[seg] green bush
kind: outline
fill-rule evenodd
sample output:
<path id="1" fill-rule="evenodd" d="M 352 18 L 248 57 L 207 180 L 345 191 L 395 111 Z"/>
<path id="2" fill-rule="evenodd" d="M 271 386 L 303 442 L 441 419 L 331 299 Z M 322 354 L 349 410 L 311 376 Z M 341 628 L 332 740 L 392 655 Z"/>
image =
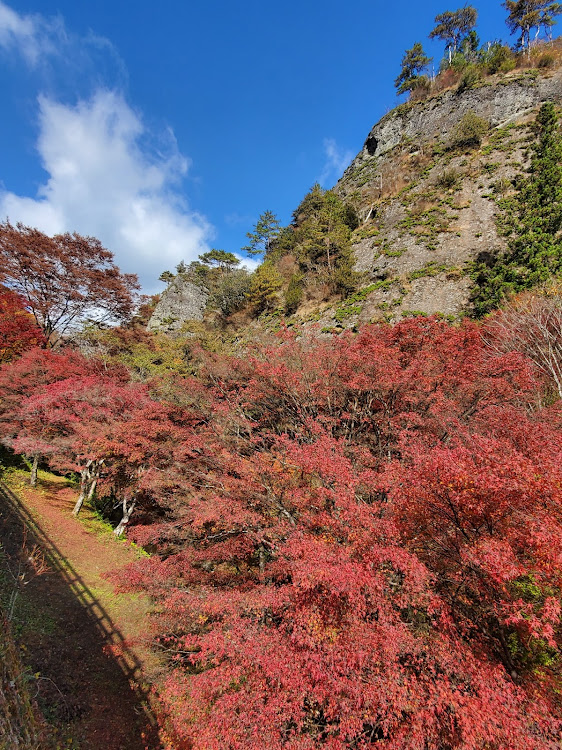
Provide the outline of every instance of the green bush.
<path id="1" fill-rule="evenodd" d="M 452 57 L 450 64 L 447 65 L 447 67 L 452 68 L 454 71 L 459 73 L 464 71 L 470 64 L 466 57 L 462 52 L 458 51 Z"/>
<path id="2" fill-rule="evenodd" d="M 251 278 L 248 272 L 242 268 L 225 273 L 217 282 L 212 296 L 213 302 L 223 315 L 227 316 L 242 308 L 247 300 L 251 285 Z"/>
<path id="3" fill-rule="evenodd" d="M 457 92 L 460 93 L 473 88 L 481 81 L 481 74 L 479 68 L 475 65 L 468 65 L 465 69 L 458 85 Z"/>
<path id="4" fill-rule="evenodd" d="M 502 177 L 496 181 L 493 185 L 492 190 L 495 195 L 502 196 L 513 188 L 513 181 L 506 177 Z"/>
<path id="5" fill-rule="evenodd" d="M 450 168 L 442 173 L 439 177 L 437 181 L 437 185 L 443 188 L 448 190 L 457 187 L 460 178 L 459 174 L 456 169 Z"/>
<path id="6" fill-rule="evenodd" d="M 556 60 L 555 56 L 551 53 L 545 53 L 538 59 L 537 64 L 538 69 L 545 69 L 552 68 L 555 64 Z"/>
<path id="7" fill-rule="evenodd" d="M 296 311 L 302 299 L 304 290 L 303 283 L 303 274 L 296 273 L 290 278 L 287 290 L 285 296 L 285 309 L 288 314 L 292 314 Z"/>
<path id="8" fill-rule="evenodd" d="M 488 122 L 471 111 L 466 113 L 459 122 L 453 132 L 451 146 L 461 148 L 475 148 L 480 146 L 483 137 L 489 128 Z"/>
<path id="9" fill-rule="evenodd" d="M 490 49 L 486 55 L 484 62 L 487 74 L 494 74 L 500 72 L 506 73 L 514 69 L 516 65 L 516 59 L 514 54 L 508 46 L 496 43 Z"/>

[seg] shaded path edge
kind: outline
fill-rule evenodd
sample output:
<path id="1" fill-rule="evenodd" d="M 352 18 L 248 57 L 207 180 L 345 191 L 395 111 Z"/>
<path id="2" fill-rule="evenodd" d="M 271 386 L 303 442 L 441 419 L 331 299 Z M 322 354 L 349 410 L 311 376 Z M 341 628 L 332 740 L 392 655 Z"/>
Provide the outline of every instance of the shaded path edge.
<path id="1" fill-rule="evenodd" d="M 25 531 L 28 542 L 39 546 L 51 571 L 57 574 L 86 616 L 90 627 L 96 632 L 104 646 L 104 653 L 111 653 L 111 661 L 118 669 L 128 684 L 136 702 L 136 711 L 140 713 L 148 731 L 147 740 L 149 744 L 144 746 L 150 750 L 159 750 L 162 746 L 158 738 L 158 725 L 155 714 L 155 696 L 145 685 L 145 676 L 140 659 L 128 644 L 118 626 L 80 574 L 43 527 L 41 521 L 20 496 L 0 480 L 0 498 L 6 513 L 11 515 Z M 131 746 L 130 750 L 137 750 Z"/>

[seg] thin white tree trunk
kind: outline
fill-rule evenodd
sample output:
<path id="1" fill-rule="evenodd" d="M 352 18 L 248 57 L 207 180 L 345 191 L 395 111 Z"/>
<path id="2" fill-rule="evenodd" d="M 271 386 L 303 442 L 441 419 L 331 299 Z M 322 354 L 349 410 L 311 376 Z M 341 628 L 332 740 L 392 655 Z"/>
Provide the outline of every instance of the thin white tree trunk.
<path id="1" fill-rule="evenodd" d="M 39 456 L 37 453 L 33 458 L 30 479 L 30 486 L 34 488 L 37 486 L 37 478 L 38 472 Z"/>
<path id="2" fill-rule="evenodd" d="M 123 515 L 121 520 L 117 526 L 114 530 L 114 534 L 117 536 L 121 536 L 123 533 L 130 519 L 136 504 L 136 496 L 134 496 L 130 505 L 127 505 L 127 501 L 126 496 L 123 500 Z"/>
<path id="3" fill-rule="evenodd" d="M 90 471 L 91 484 L 86 499 L 89 505 L 91 503 L 94 497 L 96 490 L 102 467 L 105 459 L 102 458 L 98 461 L 93 461 L 93 467 Z"/>
<path id="4" fill-rule="evenodd" d="M 86 496 L 88 484 L 89 474 L 89 463 L 81 472 L 80 492 L 72 513 L 72 515 L 77 516 L 81 509 Z"/>
<path id="5" fill-rule="evenodd" d="M 93 500 L 97 486 L 98 476 L 95 476 L 90 486 L 90 488 L 87 497 L 87 502 L 89 503 Z"/>

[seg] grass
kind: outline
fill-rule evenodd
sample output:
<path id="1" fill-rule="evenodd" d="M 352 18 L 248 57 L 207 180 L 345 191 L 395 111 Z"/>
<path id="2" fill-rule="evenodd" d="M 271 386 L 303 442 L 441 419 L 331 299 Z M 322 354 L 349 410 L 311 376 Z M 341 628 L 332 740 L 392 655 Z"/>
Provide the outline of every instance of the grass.
<path id="1" fill-rule="evenodd" d="M 30 691 L 30 687 L 33 677 L 23 666 L 8 622 L 1 618 L 0 623 L 0 690 L 2 697 L 2 716 L 0 716 L 0 748 L 7 750 L 14 748 L 21 750 L 34 750 L 45 749 L 50 743 L 39 723 L 33 703 Z"/>
<path id="2" fill-rule="evenodd" d="M 373 292 L 381 290 L 386 292 L 398 283 L 398 279 L 394 277 L 381 280 L 359 290 L 349 297 L 344 304 L 337 309 L 334 314 L 334 319 L 340 324 L 350 318 L 361 314 L 363 306 L 362 304 Z M 394 306 L 395 303 L 390 303 Z"/>
<path id="3" fill-rule="evenodd" d="M 488 142 L 481 149 L 482 154 L 487 156 L 496 151 L 511 153 L 516 147 L 517 143 L 513 138 L 514 133 L 513 132 L 516 128 L 515 124 L 511 123 L 501 128 L 498 128 L 491 132 L 488 138 Z"/>
<path id="4" fill-rule="evenodd" d="M 460 275 L 460 270 L 456 267 L 448 266 L 444 264 L 439 265 L 435 263 L 431 262 L 421 268 L 411 272 L 408 276 L 409 281 L 425 277 L 433 277 L 441 273 L 446 273 L 457 276 Z"/>
<path id="5" fill-rule="evenodd" d="M 352 242 L 355 242 L 374 237 L 379 234 L 379 230 L 377 227 L 369 226 L 365 226 L 359 228 L 355 230 L 352 236 Z"/>

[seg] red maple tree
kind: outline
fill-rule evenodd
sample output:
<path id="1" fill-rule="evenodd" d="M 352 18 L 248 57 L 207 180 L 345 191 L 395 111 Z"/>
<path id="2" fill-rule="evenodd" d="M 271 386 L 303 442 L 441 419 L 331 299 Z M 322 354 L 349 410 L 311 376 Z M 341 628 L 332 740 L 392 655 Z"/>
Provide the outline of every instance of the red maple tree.
<path id="1" fill-rule="evenodd" d="M 25 302 L 21 297 L 10 290 L 0 286 L 0 365 L 10 361 L 26 350 L 44 344 L 45 340 L 42 332 L 31 315 L 25 308 Z"/>
<path id="2" fill-rule="evenodd" d="M 87 319 L 99 323 L 105 321 L 117 321 L 129 316 L 133 308 L 135 290 L 139 288 L 136 276 L 122 273 L 113 261 L 113 255 L 96 238 L 67 233 L 50 237 L 36 229 L 19 224 L 15 227 L 6 221 L 0 224 L 0 282 L 20 295 L 43 333 L 47 345 L 51 346 L 73 327 Z"/>
<path id="3" fill-rule="evenodd" d="M 92 465 L 103 468 L 100 485 L 123 505 L 119 532 L 129 524 L 129 535 L 152 551 L 119 576 L 120 587 L 147 590 L 155 599 L 155 643 L 169 661 L 159 694 L 177 745 L 197 750 L 291 750 L 383 748 L 387 750 L 555 750 L 561 735 L 560 675 L 562 555 L 562 412 L 559 401 L 545 408 L 536 366 L 523 355 L 487 343 L 494 334 L 469 321 L 455 327 L 434 318 L 366 328 L 358 334 L 317 342 L 284 331 L 273 345 L 259 346 L 242 358 L 207 355 L 197 378 L 166 377 L 148 384 L 131 383 L 127 371 L 74 353 L 33 350 L 0 369 L 0 415 L 8 443 L 29 453 L 42 452 L 56 469 L 82 471 L 85 495 Z"/>
<path id="4" fill-rule="evenodd" d="M 455 328 L 436 320 L 418 320 L 317 344 L 285 334 L 281 342 L 246 359 L 209 361 L 207 385 L 212 396 L 212 416 L 173 450 L 177 470 L 185 479 L 175 485 L 173 502 L 162 495 L 166 517 L 132 529 L 132 536 L 162 552 L 136 564 L 121 585 L 146 589 L 158 600 L 156 624 L 160 648 L 169 655 L 170 673 L 160 693 L 178 737 L 192 748 L 383 748 L 403 750 L 554 748 L 560 735 L 558 684 L 561 557 L 552 541 L 562 537 L 559 411 L 528 411 L 536 385 L 531 365 L 520 355 L 489 350 L 478 327 L 470 323 Z"/>

